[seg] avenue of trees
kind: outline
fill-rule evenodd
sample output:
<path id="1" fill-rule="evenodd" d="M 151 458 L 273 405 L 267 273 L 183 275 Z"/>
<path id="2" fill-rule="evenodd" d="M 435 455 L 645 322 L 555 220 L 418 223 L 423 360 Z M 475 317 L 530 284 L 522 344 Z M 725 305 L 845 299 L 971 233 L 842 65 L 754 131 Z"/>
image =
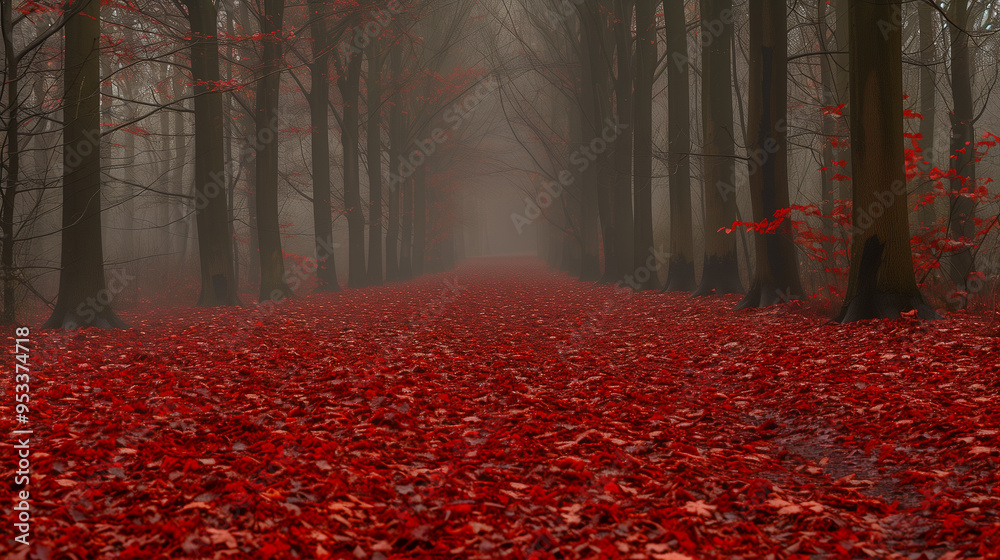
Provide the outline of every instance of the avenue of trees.
<path id="1" fill-rule="evenodd" d="M 786 3 L 763 0 L 394 0 L 389 2 L 329 0 L 13 1 L 2 6 L 3 63 L 0 258 L 4 323 L 15 323 L 24 301 L 48 307 L 47 328 L 124 327 L 114 310 L 133 284 L 189 275 L 198 282 L 198 306 L 238 306 L 251 291 L 258 302 L 280 302 L 306 287 L 323 291 L 376 286 L 450 268 L 463 257 L 487 253 L 484 224 L 492 210 L 516 233 L 535 234 L 541 256 L 583 280 L 708 295 L 745 294 L 737 308 L 767 306 L 820 293 L 842 301 L 840 321 L 894 316 L 911 311 L 932 319 L 936 308 L 965 306 L 997 273 L 994 137 L 1000 3 L 991 1 L 822 0 Z M 517 185 L 517 213 L 491 209 L 481 187 L 490 182 Z"/>

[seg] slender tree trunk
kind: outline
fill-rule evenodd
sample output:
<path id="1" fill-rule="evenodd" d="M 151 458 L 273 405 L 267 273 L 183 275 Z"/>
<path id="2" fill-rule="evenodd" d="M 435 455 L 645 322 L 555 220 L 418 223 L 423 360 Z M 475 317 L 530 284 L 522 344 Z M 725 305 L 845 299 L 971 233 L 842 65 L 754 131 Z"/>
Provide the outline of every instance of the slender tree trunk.
<path id="1" fill-rule="evenodd" d="M 834 164 L 835 158 L 833 140 L 838 133 L 835 113 L 830 109 L 825 109 L 822 113 L 822 139 L 820 175 L 820 196 L 822 213 L 826 216 L 831 216 L 834 209 L 834 201 L 839 195 L 839 190 L 834 194 L 834 182 L 832 178 L 839 172 Z M 837 106 L 836 87 L 833 68 L 833 59 L 831 55 L 820 55 L 820 71 L 821 103 L 825 108 Z M 827 12 L 828 0 L 817 0 L 817 33 L 820 51 L 829 51 Z M 834 221 L 826 218 L 823 222 L 823 234 L 832 238 L 834 234 Z M 822 245 L 828 256 L 832 256 L 834 249 L 832 243 L 827 242 Z"/>
<path id="2" fill-rule="evenodd" d="M 720 228 L 731 226 L 736 219 L 736 203 L 731 62 L 730 45 L 733 37 L 732 0 L 701 0 L 701 14 L 703 43 L 702 68 L 702 103 L 705 228 L 705 252 L 701 284 L 692 295 L 699 296 L 742 292 L 736 250 L 736 237 L 720 232 Z"/>
<path id="3" fill-rule="evenodd" d="M 400 182 L 400 187 L 402 199 L 401 213 L 402 221 L 402 225 L 399 266 L 399 280 L 406 280 L 410 279 L 414 276 L 411 264 L 412 260 L 413 248 L 412 234 L 413 230 L 413 181 L 412 177 Z"/>
<path id="4" fill-rule="evenodd" d="M 278 175 L 279 155 L 277 138 L 279 126 L 278 119 L 280 72 L 283 67 L 282 38 L 284 2 L 280 0 L 264 0 L 264 12 L 262 16 L 262 77 L 258 80 L 256 122 L 257 137 L 256 164 L 256 199 L 260 253 L 260 273 L 259 301 L 277 302 L 292 295 L 292 290 L 286 285 L 278 210 Z"/>
<path id="5" fill-rule="evenodd" d="M 684 4 L 673 0 L 663 0 L 666 29 L 668 98 L 668 164 L 670 211 L 670 261 L 665 291 L 692 291 L 696 288 L 694 255 L 690 167 L 691 134 L 689 67 L 686 20 Z"/>
<path id="6" fill-rule="evenodd" d="M 958 174 L 950 180 L 950 208 L 949 227 L 951 239 L 968 245 L 964 248 L 952 254 L 948 260 L 950 277 L 959 292 L 967 292 L 967 279 L 973 269 L 974 261 L 971 247 L 975 239 L 976 229 L 974 221 L 976 203 L 967 195 L 974 192 L 977 182 L 975 161 L 977 149 L 975 143 L 974 123 L 975 119 L 972 90 L 973 61 L 971 57 L 967 28 L 969 22 L 968 5 L 970 0 L 953 0 L 951 4 L 951 80 L 954 108 L 951 118 L 951 144 L 952 166 Z M 962 307 L 967 302 L 962 298 Z"/>
<path id="7" fill-rule="evenodd" d="M 189 227 L 188 206 L 184 199 L 174 198 L 170 202 L 177 211 L 171 215 L 175 221 L 171 227 L 171 251 L 174 255 L 174 269 L 186 272 L 187 267 L 186 256 L 187 241 L 189 234 Z M 183 192 L 181 186 L 185 184 L 185 172 L 187 165 L 187 151 L 184 113 L 180 111 L 174 112 L 173 135 L 174 144 L 173 151 L 172 177 L 169 184 L 171 194 L 175 195 Z M 186 81 L 179 67 L 175 66 L 175 72 L 171 79 L 174 99 L 180 99 L 186 95 Z M 178 102 L 177 109 L 185 109 L 185 102 Z"/>
<path id="8" fill-rule="evenodd" d="M 640 289 L 659 289 L 659 280 L 657 274 L 661 264 L 655 260 L 657 247 L 654 246 L 652 207 L 653 139 L 653 89 L 658 58 L 656 27 L 656 7 L 660 0 L 636 0 L 636 11 L 635 100 L 633 121 L 635 138 L 634 155 L 635 184 L 634 189 L 634 218 L 633 267 L 635 271 L 633 280 Z M 640 269 L 648 270 L 648 280 L 642 281 Z M 649 268 L 650 256 L 654 259 L 654 268 Z"/>
<path id="9" fill-rule="evenodd" d="M 390 63 L 393 80 L 393 86 L 389 120 L 389 152 L 388 156 L 390 169 L 396 168 L 405 140 L 405 134 L 403 124 L 401 85 L 400 78 L 402 70 L 402 42 L 398 41 L 390 48 Z M 385 245 L 386 257 L 386 276 L 389 281 L 396 281 L 400 279 L 399 266 L 399 251 L 400 191 L 404 182 L 401 169 L 389 183 L 388 220 Z"/>
<path id="10" fill-rule="evenodd" d="M 634 235 L 633 204 L 633 110 L 633 66 L 634 60 L 631 29 L 633 16 L 634 0 L 615 0 L 615 21 L 613 28 L 616 45 L 616 58 L 617 74 L 615 82 L 616 106 L 616 116 L 625 129 L 615 140 L 613 149 L 615 176 L 613 212 L 616 260 L 618 268 L 615 272 L 615 280 L 622 280 L 632 276 L 635 272 L 633 247 L 635 243 Z"/>
<path id="11" fill-rule="evenodd" d="M 934 8 L 925 2 L 921 2 L 917 4 L 918 16 L 918 26 L 920 38 L 920 110 L 922 117 L 919 128 L 921 153 L 923 161 L 921 169 L 928 170 L 933 168 L 935 140 L 936 104 L 936 77 L 933 67 L 937 59 L 936 32 L 933 17 Z M 928 227 L 936 220 L 935 203 L 919 206 L 918 221 Z M 934 181 L 925 178 L 918 192 L 928 194 L 935 192 Z"/>
<path id="12" fill-rule="evenodd" d="M 214 85 L 220 78 L 217 23 L 218 15 L 213 0 L 186 0 L 192 33 L 191 54 L 192 77 L 194 82 L 195 124 L 195 205 L 201 277 L 201 291 L 198 306 L 224 306 L 239 305 L 233 266 L 233 256 L 228 216 L 227 186 L 225 173 L 223 95 Z"/>
<path id="13" fill-rule="evenodd" d="M 416 277 L 422 275 L 426 264 L 427 228 L 427 200 L 426 179 L 428 171 L 426 164 L 418 167 L 414 173 L 413 182 L 413 239 L 412 254 L 410 266 L 412 276 Z"/>
<path id="14" fill-rule="evenodd" d="M 368 120 L 367 127 L 367 152 L 369 191 L 369 230 L 368 241 L 369 245 L 367 269 L 367 285 L 376 286 L 383 284 L 382 219 L 382 140 L 381 136 L 382 86 L 382 68 L 383 58 L 379 50 L 378 38 L 372 38 L 368 50 L 367 99 Z"/>
<path id="15" fill-rule="evenodd" d="M 43 328 L 73 329 L 80 326 L 91 326 L 103 328 L 128 328 L 112 311 L 111 302 L 116 292 L 107 288 L 104 276 L 101 221 L 100 72 L 100 0 L 73 0 L 86 3 L 86 7 L 67 21 L 65 31 L 65 45 L 63 179 L 63 223 L 59 291 L 55 309 Z M 119 278 L 114 288 L 123 288 L 127 278 Z"/>
<path id="16" fill-rule="evenodd" d="M 850 102 L 851 59 L 849 53 L 850 35 L 849 0 L 832 0 L 836 18 L 834 32 L 838 54 L 832 56 L 834 64 L 834 79 L 837 89 L 837 105 L 844 104 L 841 110 L 840 123 L 838 130 L 840 146 L 836 152 L 836 159 L 846 161 L 841 171 L 845 176 L 853 178 L 853 152 L 850 147 L 852 141 L 851 124 L 851 114 L 852 108 Z M 845 201 L 851 199 L 852 187 L 851 181 L 840 181 L 839 198 Z"/>
<path id="17" fill-rule="evenodd" d="M 773 220 L 775 211 L 789 207 L 787 160 L 787 30 L 786 7 L 770 0 L 750 0 L 749 101 L 749 128 L 747 139 L 751 158 L 749 178 L 754 221 Z M 739 309 L 768 306 L 793 299 L 801 299 L 802 292 L 789 216 L 775 232 L 766 234 L 755 232 L 755 265 L 749 293 L 735 308 Z"/>
<path id="18" fill-rule="evenodd" d="M 328 38 L 328 19 L 331 15 L 324 0 L 311 0 L 312 14 L 311 32 L 312 36 L 313 61 L 311 68 L 310 112 L 311 116 L 311 150 L 313 174 L 313 209 L 315 248 L 317 265 L 318 289 L 322 291 L 340 291 L 335 264 L 333 227 L 332 222 L 328 105 L 329 99 L 329 69 L 330 58 Z"/>
<path id="19" fill-rule="evenodd" d="M 906 191 L 903 132 L 901 28 L 883 23 L 897 21 L 901 8 L 900 0 L 850 0 L 850 91 L 852 146 L 854 157 L 852 250 L 848 287 L 843 308 L 837 320 L 845 322 L 874 318 L 896 318 L 901 312 L 917 309 L 922 317 L 933 317 L 937 314 L 924 304 L 915 281 L 910 244 Z"/>
<path id="20" fill-rule="evenodd" d="M 578 158 L 570 161 L 579 175 L 579 186 L 581 201 L 581 261 L 580 279 L 584 281 L 598 281 L 601 277 L 599 238 L 599 216 L 597 167 L 586 158 L 582 159 Z M 578 33 L 580 60 L 582 71 L 581 80 L 578 86 L 580 105 L 573 121 L 574 138 L 577 142 L 576 152 L 581 153 L 588 147 L 593 137 L 593 123 L 600 119 L 594 115 L 597 106 L 592 68 L 589 58 L 588 34 L 581 18 L 580 29 Z"/>
<path id="21" fill-rule="evenodd" d="M 349 245 L 349 277 L 348 284 L 352 289 L 366 286 L 365 245 L 364 216 L 361 208 L 360 186 L 359 141 L 360 131 L 359 116 L 360 82 L 362 59 L 361 54 L 352 54 L 348 63 L 345 75 L 339 78 L 338 83 L 344 105 L 342 130 L 341 134 L 344 158 L 343 168 L 344 180 L 344 198 L 346 215 L 348 223 Z"/>

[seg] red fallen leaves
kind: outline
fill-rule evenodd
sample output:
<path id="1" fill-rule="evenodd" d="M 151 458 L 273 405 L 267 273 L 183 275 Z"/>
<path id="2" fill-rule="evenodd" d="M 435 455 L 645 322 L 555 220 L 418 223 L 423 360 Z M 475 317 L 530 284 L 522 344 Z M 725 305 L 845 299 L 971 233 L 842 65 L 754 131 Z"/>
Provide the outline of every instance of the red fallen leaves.
<path id="1" fill-rule="evenodd" d="M 290 300 L 269 313 L 241 310 L 189 310 L 132 315 L 130 331 L 37 332 L 32 495 L 35 551 L 48 558 L 647 558 L 985 558 L 1000 546 L 997 516 L 1000 494 L 997 344 L 975 317 L 960 315 L 929 324 L 907 319 L 840 325 L 788 306 L 732 313 L 735 298 L 691 299 L 685 294 L 616 294 L 612 288 L 576 283 L 527 261 L 465 266 L 458 275 L 463 290 L 442 293 L 447 274 L 429 277 L 415 283 Z M 610 300 L 616 303 L 596 327 L 589 315 Z M 441 311 L 428 318 L 419 311 L 429 305 Z M 513 263 L 526 268 L 503 277 Z"/>

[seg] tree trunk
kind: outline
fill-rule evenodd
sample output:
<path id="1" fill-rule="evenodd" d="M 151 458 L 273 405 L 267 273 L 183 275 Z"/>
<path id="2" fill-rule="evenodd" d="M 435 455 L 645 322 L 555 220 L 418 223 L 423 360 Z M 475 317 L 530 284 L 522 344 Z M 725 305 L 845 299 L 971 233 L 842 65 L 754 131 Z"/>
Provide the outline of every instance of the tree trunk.
<path id="1" fill-rule="evenodd" d="M 664 291 L 692 291 L 696 288 L 694 256 L 690 166 L 690 140 L 691 124 L 690 115 L 689 66 L 686 19 L 684 4 L 673 0 L 663 0 L 666 29 L 668 99 L 668 164 L 670 212 L 670 261 L 667 280 Z"/>
<path id="2" fill-rule="evenodd" d="M 367 101 L 368 118 L 367 129 L 367 154 L 369 189 L 369 221 L 367 277 L 367 285 L 376 286 L 383 284 L 382 223 L 382 147 L 381 130 L 382 92 L 382 68 L 383 58 L 379 50 L 379 40 L 373 37 L 368 48 Z"/>
<path id="3" fill-rule="evenodd" d="M 427 239 L 427 230 L 426 177 L 428 172 L 427 164 L 417 166 L 412 182 L 413 194 L 413 241 L 410 271 L 414 278 L 424 273 Z"/>
<path id="4" fill-rule="evenodd" d="M 634 209 L 633 280 L 640 289 L 659 289 L 659 280 L 657 274 L 661 264 L 655 261 L 653 268 L 648 267 L 649 258 L 656 255 L 653 236 L 652 202 L 653 142 L 652 119 L 655 74 L 658 61 L 656 29 L 656 7 L 659 0 L 636 0 L 636 11 L 635 99 L 634 112 L 634 173 L 635 177 L 634 196 Z M 648 280 L 642 281 L 640 277 L 640 268 L 648 271 Z"/>
<path id="5" fill-rule="evenodd" d="M 701 283 L 692 295 L 699 296 L 742 292 L 736 250 L 736 237 L 718 231 L 724 227 L 730 227 L 736 219 L 736 204 L 731 62 L 730 46 L 733 35 L 732 0 L 701 0 L 701 14 L 703 43 L 702 66 L 702 103 L 705 228 L 705 251 Z"/>
<path id="6" fill-rule="evenodd" d="M 619 122 L 625 127 L 624 132 L 615 139 L 613 148 L 615 174 L 613 212 L 614 230 L 615 236 L 614 240 L 616 257 L 615 262 L 618 268 L 614 273 L 616 282 L 632 276 L 637 268 L 633 265 L 634 228 L 633 211 L 633 133 L 632 112 L 634 103 L 633 96 L 633 72 L 632 25 L 634 0 L 615 0 L 615 19 L 613 30 L 616 46 L 616 57 L 617 75 L 615 80 L 616 112 Z"/>
<path id="7" fill-rule="evenodd" d="M 311 151 L 313 174 L 313 204 L 314 232 L 318 285 L 319 291 L 340 291 L 335 262 L 331 199 L 330 162 L 328 106 L 329 96 L 329 66 L 328 19 L 331 15 L 324 0 L 311 0 L 312 14 L 311 31 L 313 43 L 312 52 L 310 105 L 311 123 Z"/>
<path id="8" fill-rule="evenodd" d="M 904 160 L 903 130 L 901 29 L 896 25 L 885 26 L 885 22 L 897 21 L 901 8 L 900 0 L 850 0 L 850 91 L 852 146 L 855 176 L 853 182 L 853 224 L 851 262 L 847 293 L 838 320 L 844 322 L 875 318 L 896 318 L 902 312 L 917 309 L 922 317 L 933 317 L 937 314 L 924 304 L 915 280 L 910 244 Z"/>
<path id="9" fill-rule="evenodd" d="M 972 92 L 972 77 L 973 63 L 969 47 L 968 24 L 968 0 L 953 0 L 951 4 L 951 81 L 954 106 L 951 118 L 951 144 L 952 166 L 958 174 L 950 180 L 950 205 L 949 228 L 951 239 L 967 245 L 948 259 L 950 276 L 958 292 L 968 292 L 967 284 L 968 276 L 972 272 L 974 261 L 971 247 L 975 240 L 976 230 L 974 221 L 975 203 L 968 195 L 974 192 L 977 182 L 975 160 L 977 150 L 974 135 L 974 110 Z M 962 297 L 960 306 L 964 307 L 967 302 Z"/>
<path id="10" fill-rule="evenodd" d="M 850 147 L 852 141 L 851 126 L 851 116 L 852 107 L 850 102 L 851 59 L 849 53 L 850 33 L 849 0 L 833 0 L 834 9 L 836 17 L 834 32 L 838 54 L 833 55 L 834 66 L 834 78 L 837 89 L 836 104 L 845 104 L 841 110 L 840 123 L 838 133 L 841 146 L 837 151 L 837 159 L 846 161 L 841 172 L 848 177 L 854 178 L 852 159 L 853 153 Z M 839 198 L 846 201 L 851 198 L 852 189 L 850 181 L 840 181 Z"/>
<path id="11" fill-rule="evenodd" d="M 413 230 L 413 177 L 401 181 L 399 187 L 401 191 L 402 203 L 401 210 L 402 226 L 398 278 L 400 280 L 407 280 L 413 278 L 413 271 L 411 266 L 413 250 L 412 234 Z"/>
<path id="12" fill-rule="evenodd" d="M 772 220 L 776 210 L 789 208 L 787 160 L 787 32 L 786 7 L 769 0 L 750 0 L 749 97 L 749 129 L 747 138 L 750 161 L 749 179 L 754 221 Z M 791 220 L 789 216 L 774 233 L 754 232 L 755 246 L 755 268 L 747 296 L 737 305 L 737 309 L 768 306 L 794 299 L 801 299 L 802 292 L 798 271 L 796 251 L 792 237 Z"/>
<path id="13" fill-rule="evenodd" d="M 936 32 L 933 16 L 934 8 L 925 2 L 921 2 L 917 4 L 918 16 L 918 25 L 920 40 L 920 111 L 922 118 L 919 128 L 922 161 L 921 169 L 928 170 L 933 169 L 936 113 L 936 77 L 933 67 L 937 59 Z M 935 203 L 919 206 L 918 221 L 929 227 L 936 220 Z M 917 191 L 922 194 L 929 194 L 935 192 L 934 181 L 925 178 Z"/>
<path id="14" fill-rule="evenodd" d="M 838 134 L 836 116 L 832 110 L 826 108 L 822 113 L 822 140 L 820 174 L 820 192 L 821 208 L 823 216 L 831 216 L 834 209 L 834 200 L 839 197 L 839 190 L 835 194 L 833 176 L 838 172 L 834 162 L 835 158 L 833 142 L 834 138 Z M 821 103 L 823 107 L 833 107 L 837 105 L 836 88 L 832 55 L 820 54 L 820 73 Z M 831 50 L 828 39 L 827 7 L 828 0 L 817 0 L 817 32 L 820 52 Z M 823 219 L 823 235 L 833 238 L 835 224 L 833 219 Z M 832 257 L 835 248 L 831 242 L 824 242 L 823 247 L 828 257 Z"/>
<path id="15" fill-rule="evenodd" d="M 20 178 L 19 162 L 20 154 L 20 139 L 19 134 L 20 124 L 18 92 L 20 70 L 16 60 L 13 38 L 12 2 L 6 2 L 0 9 L 4 51 L 5 69 L 7 77 L 6 137 L 7 159 L 5 184 L 2 196 L 2 209 L 0 209 L 0 231 L 3 237 L 0 247 L 0 260 L 3 276 L 3 311 L 0 323 L 7 325 L 14 324 L 16 320 L 15 306 L 16 296 L 16 271 L 14 265 L 14 206 Z"/>
<path id="16" fill-rule="evenodd" d="M 339 77 L 338 83 L 344 105 L 342 130 L 341 134 L 344 159 L 343 165 L 345 210 L 348 223 L 349 247 L 349 277 L 348 284 L 352 289 L 366 286 L 365 245 L 364 216 L 361 207 L 360 186 L 359 142 L 360 131 L 359 118 L 360 80 L 362 61 L 360 54 L 351 54 L 344 76 Z"/>
<path id="17" fill-rule="evenodd" d="M 263 37 L 261 76 L 258 82 L 256 118 L 256 200 L 260 254 L 260 273 L 259 302 L 277 302 L 293 295 L 285 279 L 278 208 L 278 167 L 279 163 L 278 136 L 279 125 L 278 118 L 280 75 L 283 66 L 282 37 L 284 2 L 280 0 L 264 0 L 261 29 Z"/>
<path id="18" fill-rule="evenodd" d="M 401 86 L 402 58 L 402 42 L 398 41 L 390 48 L 390 63 L 393 80 L 392 97 L 389 120 L 389 158 L 390 169 L 396 168 L 399 157 L 403 150 L 405 136 L 403 123 Z M 390 180 L 388 208 L 389 213 L 385 245 L 386 259 L 386 276 L 389 281 L 396 281 L 400 279 L 399 266 L 399 253 L 400 191 L 403 185 L 402 172 L 395 173 L 395 178 Z"/>
<path id="19" fill-rule="evenodd" d="M 101 220 L 100 109 L 100 0 L 73 0 L 86 3 L 86 7 L 67 21 L 65 31 L 63 183 L 63 221 L 59 291 L 55 309 L 43 328 L 73 329 L 80 326 L 92 326 L 102 328 L 128 328 L 112 311 L 111 301 L 129 279 L 120 278 L 112 291 L 106 287 L 104 275 Z"/>
<path id="20" fill-rule="evenodd" d="M 239 305 L 233 266 L 233 255 L 228 215 L 227 185 L 225 171 L 223 97 L 214 84 L 220 80 L 217 25 L 218 15 L 213 0 L 186 0 L 192 34 L 191 53 L 192 78 L 194 82 L 195 138 L 195 205 L 202 290 L 197 304 L 205 307 Z"/>

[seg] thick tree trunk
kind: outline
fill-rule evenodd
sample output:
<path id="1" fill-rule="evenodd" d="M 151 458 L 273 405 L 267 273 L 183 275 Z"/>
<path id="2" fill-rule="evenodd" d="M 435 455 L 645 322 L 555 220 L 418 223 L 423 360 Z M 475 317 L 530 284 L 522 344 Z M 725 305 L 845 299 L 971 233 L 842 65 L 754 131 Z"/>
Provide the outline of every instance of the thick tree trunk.
<path id="1" fill-rule="evenodd" d="M 338 83 L 344 105 L 342 130 L 341 134 L 344 159 L 343 167 L 345 211 L 348 223 L 349 247 L 349 272 L 348 286 L 352 288 L 364 287 L 367 283 L 366 274 L 364 217 L 361 205 L 360 188 L 359 140 L 360 134 L 359 115 L 360 81 L 362 58 L 359 54 L 352 54 L 348 63 L 345 74 L 339 78 Z"/>
<path id="2" fill-rule="evenodd" d="M 732 0 L 701 0 L 701 14 L 703 43 L 702 66 L 702 89 L 703 161 L 705 224 L 705 250 L 701 283 L 692 295 L 699 296 L 742 292 L 736 250 L 736 237 L 719 231 L 720 228 L 731 226 L 736 219 L 736 203 L 731 65 L 731 44 L 733 35 Z"/>
<path id="3" fill-rule="evenodd" d="M 313 43 L 312 52 L 310 105 L 311 121 L 311 153 L 313 173 L 313 206 L 314 232 L 318 285 L 319 291 L 340 291 L 335 262 L 331 199 L 330 162 L 328 107 L 329 97 L 329 67 L 328 20 L 330 13 L 324 0 L 311 0 L 312 16 L 311 31 Z"/>
<path id="4" fill-rule="evenodd" d="M 754 221 L 771 220 L 777 210 L 789 207 L 787 160 L 787 27 L 785 6 L 769 0 L 750 0 L 749 97 L 749 129 L 747 138 L 750 161 L 749 179 Z M 749 292 L 736 308 L 763 307 L 803 297 L 789 216 L 774 233 L 764 234 L 755 231 L 755 266 Z"/>
<path id="5" fill-rule="evenodd" d="M 635 177 L 634 196 L 634 211 L 633 280 L 640 289 L 659 289 L 659 280 L 657 274 L 661 264 L 655 261 L 656 249 L 653 236 L 652 198 L 653 148 L 652 110 L 653 106 L 653 88 L 657 64 L 656 9 L 659 0 L 636 0 L 636 39 L 635 72 L 634 139 L 634 173 Z M 645 269 L 648 274 L 648 280 L 640 280 L 645 276 L 639 269 Z M 650 256 L 654 257 L 653 268 L 648 267 Z"/>
<path id="6" fill-rule="evenodd" d="M 670 261 L 667 280 L 664 291 L 692 291 L 696 288 L 695 277 L 690 167 L 690 142 L 691 124 L 690 115 L 689 66 L 686 19 L 684 4 L 673 0 L 663 0 L 666 29 L 668 99 L 668 168 L 670 211 Z"/>
<path id="7" fill-rule="evenodd" d="M 949 227 L 950 235 L 953 240 L 967 244 L 966 248 L 952 254 L 948 260 L 950 277 L 959 292 L 967 292 L 967 279 L 973 268 L 974 261 L 971 246 L 975 239 L 976 229 L 974 221 L 975 202 L 967 195 L 974 192 L 977 181 L 975 160 L 977 151 L 974 134 L 974 111 L 972 91 L 972 62 L 967 29 L 969 21 L 968 6 L 969 0 L 953 0 L 951 7 L 951 81 L 954 106 L 951 118 L 951 146 L 952 166 L 958 174 L 950 180 L 950 206 Z"/>
<path id="8" fill-rule="evenodd" d="M 897 25 L 886 26 L 883 22 L 893 22 L 901 9 L 900 0 L 850 0 L 850 92 L 852 143 L 855 176 L 853 182 L 853 225 L 851 263 L 845 303 L 837 320 L 845 322 L 874 318 L 896 318 L 902 312 L 917 309 L 922 317 L 935 317 L 936 313 L 924 304 L 915 280 L 910 244 L 904 161 L 903 130 L 901 30 Z"/>
<path id="9" fill-rule="evenodd" d="M 0 263 L 2 263 L 3 285 L 3 310 L 0 323 L 7 325 L 14 324 L 16 319 L 15 307 L 17 282 L 14 261 L 14 208 L 20 175 L 19 165 L 20 159 L 20 123 L 18 94 L 20 69 L 17 63 L 13 40 L 13 28 L 12 3 L 6 2 L 0 9 L 4 51 L 5 69 L 8 79 L 5 86 L 7 95 L 6 138 L 7 158 L 5 184 L 2 195 L 2 208 L 0 208 L 0 231 L 3 237 L 0 247 Z"/>
<path id="10" fill-rule="evenodd" d="M 373 37 L 368 48 L 367 103 L 368 120 L 367 127 L 367 154 L 369 189 L 369 221 L 367 277 L 367 285 L 376 286 L 383 284 L 382 219 L 382 140 L 381 136 L 382 88 L 382 68 L 383 58 L 380 52 L 378 39 Z"/>
<path id="11" fill-rule="evenodd" d="M 91 326 L 103 328 L 128 328 L 112 311 L 111 301 L 129 278 L 119 279 L 113 290 L 107 289 L 104 276 L 101 221 L 100 108 L 100 0 L 73 0 L 87 3 L 80 13 L 69 18 L 65 30 L 64 125 L 63 166 L 63 226 L 61 248 L 61 266 L 58 299 L 52 315 L 42 327 L 71 329 L 81 326 Z"/>
<path id="12" fill-rule="evenodd" d="M 256 161 L 256 200 L 260 254 L 260 272 L 259 301 L 276 302 L 293 295 L 292 290 L 286 285 L 278 210 L 278 167 L 279 163 L 278 136 L 279 125 L 278 116 L 280 76 L 283 66 L 282 37 L 284 2 L 280 0 L 265 0 L 261 26 L 263 35 L 262 64 L 261 77 L 258 83 L 256 121 L 257 140 Z"/>
<path id="13" fill-rule="evenodd" d="M 195 174 L 194 189 L 201 283 L 198 306 L 227 306 L 239 304 L 233 265 L 233 255 L 229 223 L 224 147 L 223 97 L 214 84 L 220 80 L 217 25 L 218 15 L 213 0 L 186 0 L 192 34 L 191 53 L 192 78 L 194 82 L 195 140 Z"/>

